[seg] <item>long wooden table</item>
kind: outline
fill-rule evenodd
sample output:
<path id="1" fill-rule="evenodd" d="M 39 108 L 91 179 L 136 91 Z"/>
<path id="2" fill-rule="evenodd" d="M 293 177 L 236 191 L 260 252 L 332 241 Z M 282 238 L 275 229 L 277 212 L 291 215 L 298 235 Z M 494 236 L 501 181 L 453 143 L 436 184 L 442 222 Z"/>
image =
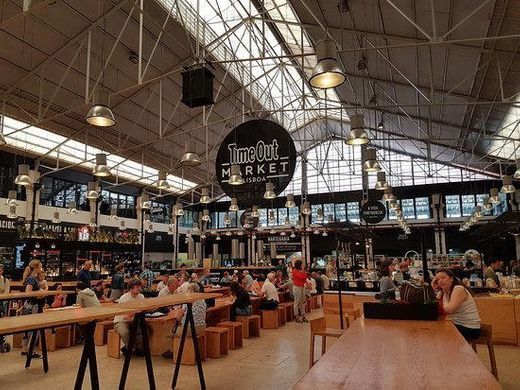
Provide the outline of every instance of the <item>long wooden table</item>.
<path id="1" fill-rule="evenodd" d="M 94 337 L 95 326 L 97 321 L 112 317 L 116 315 L 127 315 L 135 312 L 135 310 L 115 306 L 105 307 L 79 308 L 72 310 L 63 310 L 19 316 L 0 318 L 0 336 L 33 331 L 31 338 L 26 369 L 30 363 L 30 357 L 33 351 L 37 333 L 40 333 L 42 348 L 43 366 L 44 372 L 48 372 L 48 361 L 45 334 L 45 329 L 53 328 L 66 325 L 79 324 L 87 323 L 84 328 L 85 332 L 85 342 L 75 383 L 75 389 L 81 389 L 87 365 L 89 365 L 91 382 L 92 389 L 100 389 L 95 352 Z"/>
<path id="2" fill-rule="evenodd" d="M 358 319 L 321 358 L 305 376 L 294 385 L 293 389 L 366 389 L 370 388 L 399 389 L 437 388 L 442 389 L 500 389 L 501 387 L 470 346 L 462 337 L 451 322 L 442 320 L 436 321 L 409 321 L 366 319 Z"/>

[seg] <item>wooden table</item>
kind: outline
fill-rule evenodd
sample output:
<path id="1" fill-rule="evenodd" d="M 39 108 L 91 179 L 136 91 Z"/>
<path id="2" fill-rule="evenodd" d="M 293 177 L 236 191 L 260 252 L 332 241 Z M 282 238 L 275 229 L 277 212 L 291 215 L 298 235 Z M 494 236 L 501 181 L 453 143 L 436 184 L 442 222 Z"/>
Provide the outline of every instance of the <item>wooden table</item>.
<path id="1" fill-rule="evenodd" d="M 300 381 L 295 385 L 293 389 L 366 389 L 370 388 L 403 389 L 436 388 L 443 389 L 501 389 L 500 385 L 450 321 L 414 321 L 359 319 L 351 326 Z"/>
<path id="2" fill-rule="evenodd" d="M 46 297 L 59 295 L 64 294 L 74 294 L 70 291 L 40 290 L 39 291 L 27 292 L 17 292 L 2 294 L 0 294 L 0 304 L 6 301 L 8 304 L 7 316 L 9 316 L 9 304 L 12 300 L 25 300 L 31 298 L 38 299 L 38 313 L 42 312 L 45 301 L 44 300 Z"/>
<path id="3" fill-rule="evenodd" d="M 215 300 L 215 306 L 207 308 L 206 321 L 206 326 L 215 326 L 222 321 L 230 321 L 231 307 L 235 299 L 231 297 L 223 297 Z"/>
<path id="4" fill-rule="evenodd" d="M 223 295 L 224 296 L 229 296 L 230 294 L 230 288 L 228 287 L 213 287 L 209 286 L 211 287 L 205 287 L 204 290 L 205 293 L 219 293 Z"/>
<path id="5" fill-rule="evenodd" d="M 154 311 L 160 308 L 185 304 L 187 305 L 186 319 L 183 328 L 172 381 L 172 388 L 175 388 L 179 372 L 181 359 L 187 334 L 188 326 L 190 327 L 195 354 L 201 388 L 206 388 L 202 367 L 202 363 L 196 337 L 196 332 L 192 309 L 192 305 L 195 301 L 221 297 L 221 294 L 211 293 L 186 293 L 184 294 L 174 294 L 162 297 L 143 299 L 135 301 L 122 303 L 117 305 L 118 307 L 131 309 L 136 313 L 130 327 L 130 335 L 120 380 L 119 389 L 124 389 L 125 386 L 132 354 L 136 340 L 137 329 L 140 329 L 143 341 L 143 346 L 150 390 L 156 388 L 154 376 L 145 316 L 146 312 Z"/>
<path id="6" fill-rule="evenodd" d="M 45 329 L 53 328 L 61 326 L 82 323 L 88 323 L 85 327 L 85 342 L 75 383 L 75 389 L 81 389 L 87 365 L 89 365 L 90 371 L 91 385 L 93 389 L 100 389 L 95 352 L 94 337 L 95 326 L 97 321 L 117 315 L 127 315 L 135 312 L 134 310 L 114 306 L 110 307 L 102 307 L 80 308 L 73 310 L 67 310 L 51 311 L 44 313 L 30 314 L 21 316 L 0 318 L 0 336 L 8 335 L 30 331 L 34 331 L 31 338 L 28 356 L 25 368 L 29 367 L 37 333 L 40 332 L 44 372 L 48 372 L 48 361 L 45 334 Z"/>

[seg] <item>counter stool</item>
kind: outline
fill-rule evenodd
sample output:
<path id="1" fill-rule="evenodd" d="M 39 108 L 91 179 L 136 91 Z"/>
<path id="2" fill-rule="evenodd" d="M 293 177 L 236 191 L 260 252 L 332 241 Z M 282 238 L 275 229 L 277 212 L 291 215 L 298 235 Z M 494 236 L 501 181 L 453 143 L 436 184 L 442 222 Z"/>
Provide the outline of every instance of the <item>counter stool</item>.
<path id="1" fill-rule="evenodd" d="M 263 329 L 277 329 L 279 326 L 279 317 L 278 310 L 276 309 L 274 310 L 260 310 L 261 318 L 261 325 Z"/>
<path id="2" fill-rule="evenodd" d="M 229 329 L 228 339 L 229 343 L 229 349 L 233 350 L 243 346 L 243 342 L 242 337 L 242 324 L 239 322 L 224 321 L 217 324 L 217 327 L 221 327 Z"/>
<path id="3" fill-rule="evenodd" d="M 294 305 L 293 302 L 286 302 L 279 304 L 279 307 L 283 307 L 285 310 L 286 319 L 284 320 L 287 322 L 293 321 L 294 319 L 294 308 L 293 310 Z"/>
<path id="4" fill-rule="evenodd" d="M 285 325 L 286 321 L 286 310 L 284 307 L 278 306 L 277 308 L 278 314 L 278 318 L 279 326 L 281 326 Z"/>
<path id="5" fill-rule="evenodd" d="M 236 315 L 236 320 L 242 324 L 243 328 L 243 338 L 250 338 L 251 336 L 256 337 L 260 337 L 260 316 L 258 315 L 240 316 Z"/>
<path id="6" fill-rule="evenodd" d="M 358 318 L 362 317 L 361 316 L 360 311 L 359 309 L 346 309 L 345 311 L 344 320 L 345 318 L 346 329 L 348 329 L 349 328 L 351 324 L 350 323 L 349 316 L 352 316 L 353 318 L 353 322 Z"/>
<path id="7" fill-rule="evenodd" d="M 191 335 L 188 334 L 185 341 L 183 352 L 181 359 L 181 364 L 186 365 L 196 365 L 195 352 L 193 344 Z M 196 337 L 198 344 L 200 356 L 202 361 L 206 360 L 206 338 L 205 333 L 201 333 L 196 335 Z M 173 360 L 174 364 L 176 363 L 177 355 L 180 344 L 180 340 L 181 336 L 176 334 L 173 338 Z"/>
<path id="8" fill-rule="evenodd" d="M 206 356 L 210 358 L 219 358 L 228 354 L 229 343 L 228 338 L 229 329 L 221 327 L 208 327 L 205 329 L 206 343 Z"/>
<path id="9" fill-rule="evenodd" d="M 326 337 L 334 337 L 339 338 L 343 334 L 343 330 L 331 328 L 326 328 L 326 321 L 325 317 L 321 317 L 310 320 L 310 332 L 311 330 L 310 339 L 310 351 L 309 370 L 314 364 L 314 344 L 316 336 L 321 336 L 322 340 L 321 345 L 321 354 L 323 355 L 326 351 Z"/>
<path id="10" fill-rule="evenodd" d="M 107 336 L 107 356 L 118 359 L 120 358 L 121 352 L 120 347 L 121 349 L 121 338 L 119 334 L 113 329 L 112 329 L 108 331 Z"/>
<path id="11" fill-rule="evenodd" d="M 108 320 L 106 321 L 101 321 L 96 323 L 96 325 L 94 333 L 94 342 L 96 346 L 101 346 L 105 344 L 106 344 L 108 331 L 113 328 L 113 320 Z"/>
<path id="12" fill-rule="evenodd" d="M 489 356 L 491 371 L 494 376 L 498 381 L 498 374 L 496 362 L 492 337 L 492 326 L 487 324 L 481 324 L 481 334 L 479 338 L 475 340 L 470 341 L 472 347 L 475 352 L 477 352 L 476 344 L 483 344 L 487 345 Z"/>

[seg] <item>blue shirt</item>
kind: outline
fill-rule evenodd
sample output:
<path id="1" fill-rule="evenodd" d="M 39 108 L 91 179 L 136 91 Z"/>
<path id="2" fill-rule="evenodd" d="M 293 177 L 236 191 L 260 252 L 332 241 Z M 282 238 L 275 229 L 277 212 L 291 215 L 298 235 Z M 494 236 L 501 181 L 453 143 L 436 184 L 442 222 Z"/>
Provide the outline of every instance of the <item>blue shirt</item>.
<path id="1" fill-rule="evenodd" d="M 83 268 L 78 272 L 77 277 L 77 281 L 80 282 L 84 282 L 90 289 L 90 283 L 92 278 L 90 272 Z"/>
<path id="2" fill-rule="evenodd" d="M 149 270 L 150 269 L 146 269 L 140 274 L 139 279 L 142 279 L 140 280 L 147 279 L 145 288 L 150 289 L 151 289 L 154 279 L 154 275 L 153 271 Z"/>

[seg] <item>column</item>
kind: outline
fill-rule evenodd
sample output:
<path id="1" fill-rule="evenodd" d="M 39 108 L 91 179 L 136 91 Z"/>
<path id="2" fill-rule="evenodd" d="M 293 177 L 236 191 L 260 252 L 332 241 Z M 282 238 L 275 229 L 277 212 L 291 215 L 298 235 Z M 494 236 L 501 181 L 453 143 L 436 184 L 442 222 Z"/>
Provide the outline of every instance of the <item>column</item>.
<path id="1" fill-rule="evenodd" d="M 246 259 L 245 244 L 244 242 L 239 242 L 239 258 L 243 260 Z"/>
<path id="2" fill-rule="evenodd" d="M 270 254 L 271 260 L 272 260 L 276 259 L 277 253 L 276 247 L 276 243 L 272 242 L 270 244 Z"/>
<path id="3" fill-rule="evenodd" d="M 199 241 L 195 243 L 195 259 L 198 260 L 201 265 L 203 260 L 202 251 L 202 243 Z"/>
<path id="4" fill-rule="evenodd" d="M 517 261 L 520 260 L 520 237 L 519 235 L 515 235 L 515 241 L 516 257 Z"/>
<path id="5" fill-rule="evenodd" d="M 256 258 L 257 262 L 263 260 L 263 240 L 259 239 L 256 240 L 257 254 Z"/>
<path id="6" fill-rule="evenodd" d="M 219 261 L 219 247 L 218 243 L 214 243 L 212 247 L 212 258 L 215 262 Z"/>
<path id="7" fill-rule="evenodd" d="M 192 238 L 191 238 L 189 239 L 188 240 L 188 251 L 187 256 L 188 260 L 193 260 L 194 256 L 194 242 Z"/>

